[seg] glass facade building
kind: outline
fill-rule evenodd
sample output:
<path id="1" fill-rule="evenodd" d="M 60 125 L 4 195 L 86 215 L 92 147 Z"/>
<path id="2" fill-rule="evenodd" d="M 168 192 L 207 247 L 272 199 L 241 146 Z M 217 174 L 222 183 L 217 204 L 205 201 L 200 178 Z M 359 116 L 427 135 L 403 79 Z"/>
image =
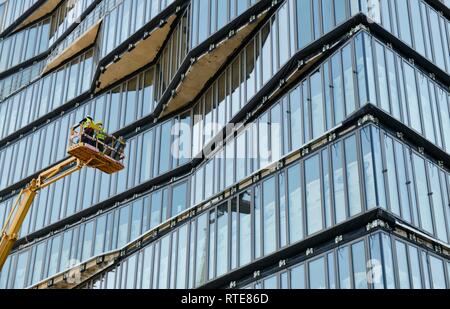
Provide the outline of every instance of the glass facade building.
<path id="1" fill-rule="evenodd" d="M 39 192 L 22 227 L 19 239 L 0 273 L 0 288 L 59 287 L 107 289 L 118 288 L 160 289 L 214 287 L 218 288 L 319 289 L 450 288 L 450 1 L 406 0 L 65 0 L 36 20 L 27 23 L 32 13 L 38 13 L 47 1 L 0 1 L 0 222 L 4 223 L 19 191 L 36 175 L 67 158 L 68 129 L 87 115 L 102 121 L 109 132 L 126 137 L 125 170 L 111 176 L 94 169 L 84 169 Z M 114 82 L 104 83 L 112 74 Z"/>

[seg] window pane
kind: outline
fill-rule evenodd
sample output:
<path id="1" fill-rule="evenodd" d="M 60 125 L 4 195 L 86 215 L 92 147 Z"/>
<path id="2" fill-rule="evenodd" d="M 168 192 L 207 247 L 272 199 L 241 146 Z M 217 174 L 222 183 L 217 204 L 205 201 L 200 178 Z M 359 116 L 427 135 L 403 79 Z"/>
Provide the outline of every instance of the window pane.
<path id="1" fill-rule="evenodd" d="M 171 215 L 172 217 L 178 214 L 179 214 L 187 208 L 187 182 L 184 182 L 173 187 L 172 196 L 172 211 Z"/>
<path id="2" fill-rule="evenodd" d="M 316 155 L 305 161 L 305 177 L 306 199 L 306 207 L 307 223 L 308 235 L 313 234 L 319 231 L 323 228 L 322 219 L 322 208 L 320 169 L 320 159 L 319 155 Z"/>
<path id="3" fill-rule="evenodd" d="M 290 243 L 295 243 L 303 238 L 303 224 L 302 203 L 301 198 L 300 175 L 300 165 L 298 164 L 293 166 L 288 169 L 288 203 L 289 233 L 289 237 Z"/>
<path id="4" fill-rule="evenodd" d="M 414 164 L 416 188 L 418 197 L 420 219 L 421 223 L 421 227 L 425 229 L 429 233 L 433 234 L 433 228 L 431 214 L 430 202 L 428 194 L 428 190 L 427 179 L 425 169 L 425 162 L 422 158 L 415 154 L 412 155 Z"/>
<path id="5" fill-rule="evenodd" d="M 431 162 L 428 162 L 428 171 L 430 180 L 431 196 L 433 204 L 433 212 L 435 220 L 435 224 L 437 237 L 441 240 L 447 244 L 448 241 L 445 218 L 445 207 L 449 207 L 444 201 L 439 178 L 439 168 Z"/>
<path id="6" fill-rule="evenodd" d="M 306 46 L 312 39 L 312 32 L 311 9 L 312 11 L 311 4 L 311 0 L 296 0 L 297 10 L 297 21 L 298 47 L 300 49 Z"/>
<path id="7" fill-rule="evenodd" d="M 323 106 L 322 85 L 322 78 L 320 70 L 312 75 L 310 79 L 311 89 L 311 109 L 313 129 L 313 140 L 319 137 L 325 132 L 324 125 L 324 110 Z"/>
<path id="8" fill-rule="evenodd" d="M 408 15 L 408 9 L 407 0 L 400 0 L 398 1 L 397 2 L 398 14 L 404 16 L 399 18 L 400 32 L 400 38 L 407 43 L 407 44 L 412 45 L 411 31 L 410 26 Z"/>
<path id="9" fill-rule="evenodd" d="M 217 277 L 221 276 L 221 275 L 225 274 L 228 269 L 228 221 L 229 217 L 228 212 L 228 204 L 226 203 L 221 205 L 217 209 Z"/>
<path id="10" fill-rule="evenodd" d="M 412 288 L 417 289 L 422 289 L 421 274 L 420 267 L 419 254 L 417 248 L 416 248 L 412 246 L 408 246 L 409 255 L 409 259 L 411 267 L 410 271 L 411 275 L 412 283 Z"/>
<path id="11" fill-rule="evenodd" d="M 405 90 L 407 94 L 410 120 L 412 128 L 416 130 L 417 132 L 422 133 L 422 128 L 420 116 L 421 115 L 419 107 L 419 102 L 418 102 L 416 82 L 415 75 L 415 71 L 410 65 L 403 62 L 404 69 L 405 73 L 404 73 L 406 88 Z"/>
<path id="12" fill-rule="evenodd" d="M 356 107 L 354 86 L 352 58 L 352 45 L 350 44 L 342 49 L 343 68 L 344 78 L 344 85 L 346 105 L 346 115 L 349 115 L 355 111 Z"/>
<path id="13" fill-rule="evenodd" d="M 362 129 L 361 134 L 362 151 L 363 161 L 364 183 L 366 202 L 367 208 L 371 209 L 377 206 L 376 193 L 373 158 L 372 145 L 371 129 L 368 127 Z"/>
<path id="14" fill-rule="evenodd" d="M 312 289 L 323 289 L 327 288 L 326 284 L 324 258 L 322 257 L 318 259 L 309 263 L 309 288 Z"/>
<path id="15" fill-rule="evenodd" d="M 394 147 L 393 140 L 386 135 L 385 136 L 385 148 L 386 154 L 387 176 L 388 186 L 389 192 L 389 196 L 391 211 L 395 214 L 400 216 L 400 208 L 398 194 L 398 187 L 396 175 L 394 153 Z"/>
<path id="16" fill-rule="evenodd" d="M 344 96 L 343 87 L 342 71 L 341 60 L 341 55 L 338 51 L 331 59 L 332 69 L 333 89 L 332 87 L 333 92 L 334 112 L 335 118 L 334 120 L 335 124 L 339 124 L 343 119 L 345 111 L 344 108 L 344 103 L 343 94 Z"/>
<path id="17" fill-rule="evenodd" d="M 334 195 L 335 220 L 335 222 L 339 223 L 345 220 L 346 216 L 345 206 L 344 183 L 344 179 L 342 163 L 342 148 L 341 143 L 334 143 L 331 148 L 332 152 L 333 175 Z"/>
<path id="18" fill-rule="evenodd" d="M 355 289 L 368 289 L 367 279 L 366 258 L 365 253 L 365 249 L 364 240 L 353 245 L 352 246 L 353 273 L 354 279 Z"/>
<path id="19" fill-rule="evenodd" d="M 275 178 L 273 177 L 263 182 L 263 214 L 264 230 L 263 234 L 264 242 L 264 256 L 275 251 L 277 246 L 276 239 L 276 227 L 275 214 L 276 210 L 275 201 Z"/>
<path id="20" fill-rule="evenodd" d="M 350 289 L 351 287 L 351 280 L 350 276 L 349 259 L 350 259 L 349 252 L 349 247 L 343 247 L 339 249 L 338 249 L 337 253 L 339 270 L 339 275 L 340 289 Z"/>
<path id="21" fill-rule="evenodd" d="M 197 226 L 196 249 L 196 269 L 195 282 L 195 286 L 199 286 L 205 282 L 206 282 L 208 273 L 207 272 L 207 232 L 206 234 L 207 228 L 207 218 L 208 220 L 207 213 L 200 216 L 197 220 Z"/>
<path id="22" fill-rule="evenodd" d="M 290 92 L 290 125 L 291 135 L 292 151 L 300 148 L 303 143 L 302 127 L 304 126 L 302 124 L 301 109 L 300 88 L 298 87 Z M 449 141 L 449 149 L 450 147 L 450 139 Z"/>
<path id="23" fill-rule="evenodd" d="M 388 113 L 390 113 L 389 99 L 388 88 L 388 84 L 386 72 L 386 67 L 384 49 L 383 45 L 377 41 L 375 41 L 375 50 L 377 65 L 378 82 L 379 96 L 379 105 Z"/>
<path id="24" fill-rule="evenodd" d="M 305 289 L 305 273 L 304 266 L 302 263 L 302 265 L 292 268 L 290 272 L 291 285 L 291 289 Z"/>
<path id="25" fill-rule="evenodd" d="M 124 246 L 128 241 L 128 229 L 129 215 L 129 211 L 130 205 L 121 208 L 119 212 L 119 217 L 118 236 L 118 240 L 117 247 L 120 248 Z"/>
<path id="26" fill-rule="evenodd" d="M 362 207 L 361 202 L 359 186 L 359 172 L 357 156 L 356 139 L 357 137 L 353 136 L 344 140 L 345 144 L 345 149 L 347 178 L 348 200 L 349 202 L 350 216 L 354 216 L 362 211 Z"/>
<path id="27" fill-rule="evenodd" d="M 20 289 L 25 287 L 25 281 L 27 270 L 27 263 L 29 255 L 30 250 L 26 250 L 26 251 L 19 254 L 17 259 L 17 263 L 15 273 L 15 279 L 13 288 L 16 289 Z"/>
<path id="28" fill-rule="evenodd" d="M 85 225 L 84 234 L 83 245 L 83 249 L 81 257 L 81 261 L 85 261 L 92 256 L 92 251 L 93 235 L 94 229 L 93 231 L 94 225 L 94 221 L 91 221 Z"/>
<path id="29" fill-rule="evenodd" d="M 158 288 L 163 289 L 167 289 L 168 287 L 169 277 L 168 270 L 170 258 L 169 254 L 170 246 L 171 235 L 170 234 L 161 239 L 160 245 L 160 258 L 159 263 L 160 261 L 159 270 L 159 281 Z"/>
<path id="30" fill-rule="evenodd" d="M 186 268 L 188 248 L 188 227 L 189 226 L 185 225 L 179 229 L 179 240 L 178 247 L 177 268 L 176 283 L 175 287 L 178 289 L 186 287 L 187 269 Z"/>
<path id="31" fill-rule="evenodd" d="M 239 195 L 239 249 L 240 254 L 239 261 L 239 265 L 242 266 L 250 262 L 251 256 L 251 202 L 251 192 L 247 191 Z"/>
<path id="32" fill-rule="evenodd" d="M 397 254 L 397 263 L 399 279 L 400 288 L 403 289 L 408 289 L 410 288 L 409 277 L 408 262 L 406 256 L 406 245 L 399 241 L 395 242 Z"/>
<path id="33" fill-rule="evenodd" d="M 445 272 L 443 262 L 442 260 L 436 257 L 430 255 L 430 265 L 433 288 L 434 289 L 446 289 L 445 276 Z"/>

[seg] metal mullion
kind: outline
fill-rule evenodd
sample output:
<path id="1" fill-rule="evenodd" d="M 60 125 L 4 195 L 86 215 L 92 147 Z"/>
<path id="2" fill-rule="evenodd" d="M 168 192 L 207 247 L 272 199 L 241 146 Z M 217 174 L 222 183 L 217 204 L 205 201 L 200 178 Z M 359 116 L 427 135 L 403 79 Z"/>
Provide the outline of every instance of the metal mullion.
<path id="1" fill-rule="evenodd" d="M 446 184 L 446 175 L 445 171 L 438 169 L 438 174 L 440 186 L 440 189 L 443 194 L 444 210 L 444 221 L 446 224 L 445 229 L 446 227 L 447 234 L 447 238 L 450 239 L 450 228 L 449 230 L 450 225 L 448 222 L 450 219 L 448 215 L 448 210 L 446 209 L 450 207 L 449 203 L 449 195 L 445 195 L 448 187 Z M 450 284 L 449 287 L 450 289 Z"/>
<path id="2" fill-rule="evenodd" d="M 334 194 L 335 190 L 334 181 L 334 168 L 333 163 L 332 146 L 326 146 L 324 151 L 327 151 L 329 160 L 328 159 L 329 176 L 329 180 L 330 200 L 330 213 L 331 219 L 330 226 L 334 226 L 336 221 L 335 200 Z"/>
<path id="3" fill-rule="evenodd" d="M 255 190 L 256 186 L 250 188 L 251 196 L 250 198 L 251 202 L 250 201 L 251 207 L 250 206 L 251 212 L 251 259 L 249 260 L 254 261 L 255 259 L 256 254 L 255 245 L 256 240 L 255 233 L 255 219 L 256 221 L 255 214 L 255 209 L 254 211 L 255 205 L 255 197 L 254 199 Z"/>
<path id="4" fill-rule="evenodd" d="M 301 239 L 303 239 L 307 238 L 308 233 L 307 232 L 307 224 L 306 213 L 307 215 L 306 208 L 306 197 L 305 190 L 306 190 L 304 174 L 304 164 L 305 160 L 301 160 L 299 163 L 300 173 L 300 175 L 298 175 L 300 184 L 301 192 L 300 191 L 301 197 L 300 196 L 301 201 L 301 205 L 302 221 L 302 235 Z"/>
<path id="5" fill-rule="evenodd" d="M 390 194 L 390 188 L 388 179 L 387 158 L 385 144 L 386 134 L 384 130 L 380 129 L 379 129 L 376 137 L 380 142 L 380 147 L 382 163 L 382 172 L 383 178 L 382 182 L 384 186 L 386 209 L 392 211 L 391 207 Z M 378 188 L 380 190 L 384 188 Z"/>
<path id="6" fill-rule="evenodd" d="M 172 240 L 171 245 L 171 252 L 170 256 L 173 257 L 174 257 L 174 261 L 171 261 L 171 266 L 173 263 L 174 267 L 174 271 L 173 282 L 170 282 L 170 283 L 169 287 L 176 288 L 177 279 L 178 269 L 179 246 L 180 240 L 180 232 L 179 234 L 180 229 L 176 229 L 172 234 L 173 235 L 175 235 L 175 232 L 177 236 L 176 239 L 176 246 L 174 247 L 172 246 L 173 242 Z M 176 254 L 174 255 L 172 254 L 172 250 L 176 250 Z"/>
<path id="7" fill-rule="evenodd" d="M 186 234 L 187 239 L 186 244 L 186 254 L 184 263 L 185 265 L 185 272 L 186 272 L 185 276 L 185 280 L 183 288 L 188 288 L 189 286 L 189 280 L 192 278 L 189 278 L 189 265 L 191 254 L 191 244 L 192 244 L 190 240 L 191 232 L 191 224 L 189 223 L 187 223 Z"/>
<path id="8" fill-rule="evenodd" d="M 400 218 L 404 218 L 402 203 L 403 203 L 402 199 L 399 193 L 401 192 L 400 186 L 401 186 L 400 182 L 399 173 L 398 171 L 399 167 L 397 160 L 396 145 L 397 140 L 392 139 L 393 143 L 392 142 L 393 148 L 392 147 L 394 163 L 395 168 L 394 171 L 396 179 L 396 183 L 397 187 L 395 192 L 392 194 L 397 194 L 399 205 Z M 405 173 L 406 175 L 406 170 Z M 390 189 L 389 187 L 388 190 Z"/>
<path id="9" fill-rule="evenodd" d="M 169 244 L 167 270 L 167 280 L 165 289 L 169 289 L 170 288 L 171 280 L 171 273 L 172 255 L 172 244 L 173 240 L 174 232 L 169 232 L 169 235 L 166 237 L 169 237 Z"/>
<path id="10" fill-rule="evenodd" d="M 428 195 L 427 197 L 429 202 L 431 218 L 432 222 L 433 234 L 433 236 L 437 237 L 437 232 L 435 216 L 434 209 L 434 203 L 433 196 L 434 194 L 430 179 L 430 171 L 429 166 L 430 162 L 425 158 L 422 158 L 424 161 L 427 186 Z M 438 178 L 439 176 L 439 172 L 437 176 Z"/>
<path id="11" fill-rule="evenodd" d="M 280 226 L 281 228 L 280 219 L 280 185 L 279 187 L 280 172 L 278 172 L 273 175 L 275 184 L 275 196 L 274 194 L 275 200 L 275 232 L 276 242 L 275 244 L 277 251 L 281 248 L 281 235 Z"/>
<path id="12" fill-rule="evenodd" d="M 428 28 L 430 32 L 428 36 L 429 40 L 429 45 L 431 54 L 429 59 L 434 63 L 436 64 L 436 52 L 434 48 L 434 40 L 432 30 L 433 29 L 430 22 L 430 16 L 429 11 L 430 9 L 428 5 L 424 4 L 425 15 L 427 15 L 425 17 Z M 425 36 L 424 39 L 425 41 Z"/>
<path id="13" fill-rule="evenodd" d="M 323 165 L 323 161 L 322 150 L 315 154 L 318 156 L 319 162 L 319 178 L 320 178 L 319 182 L 320 186 L 321 202 L 321 210 L 322 216 L 321 221 L 322 219 L 321 225 L 321 229 L 320 231 L 327 229 L 326 218 L 325 202 L 324 181 L 324 177 L 323 172 L 324 170 Z"/>
<path id="14" fill-rule="evenodd" d="M 348 219 L 350 216 L 350 210 L 349 195 L 348 191 L 349 185 L 349 181 L 347 173 L 347 165 L 346 150 L 345 139 L 346 141 L 345 137 L 343 140 L 339 141 L 341 148 L 340 146 L 341 155 L 342 161 L 341 159 L 342 169 L 342 175 L 344 180 L 343 183 L 344 190 L 345 210 L 345 219 L 344 221 Z"/>
<path id="15" fill-rule="evenodd" d="M 364 175 L 363 162 L 363 156 L 361 152 L 362 148 L 361 135 L 361 130 L 357 130 L 354 134 L 355 140 L 355 145 L 356 149 L 354 151 L 356 152 L 356 156 L 358 172 L 358 177 L 360 201 L 361 205 L 361 212 L 359 213 L 365 213 L 365 212 L 368 208 L 365 202 L 366 200 L 365 194 L 366 192 L 364 188 L 365 188 L 365 183 L 363 175 Z M 358 215 L 354 215 L 353 217 L 357 216 Z M 349 218 L 350 216 L 350 211 L 349 213 Z"/>
<path id="16" fill-rule="evenodd" d="M 411 167 L 410 175 L 411 179 L 409 180 L 413 183 L 410 185 L 414 186 L 414 190 L 415 196 L 414 198 L 416 202 L 415 204 L 416 208 L 417 218 L 418 222 L 416 222 L 417 226 L 421 228 L 422 228 L 421 218 L 420 211 L 418 195 L 416 176 L 416 170 L 412 156 L 413 156 L 413 151 L 412 149 L 408 147 L 407 150 L 407 160 L 409 156 L 410 162 L 409 167 Z"/>

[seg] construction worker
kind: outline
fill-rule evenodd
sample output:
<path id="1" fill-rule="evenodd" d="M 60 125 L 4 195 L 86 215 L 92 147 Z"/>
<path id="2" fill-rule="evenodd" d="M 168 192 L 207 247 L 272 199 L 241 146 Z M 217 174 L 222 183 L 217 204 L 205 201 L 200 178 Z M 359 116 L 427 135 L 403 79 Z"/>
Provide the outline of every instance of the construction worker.
<path id="1" fill-rule="evenodd" d="M 103 152 L 105 149 L 105 145 L 107 145 L 106 141 L 107 135 L 103 127 L 103 123 L 101 122 L 97 122 L 96 125 L 96 132 L 95 136 L 98 142 L 98 148 L 100 152 Z"/>
<path id="2" fill-rule="evenodd" d="M 95 146 L 94 135 L 95 132 L 94 127 L 95 127 L 94 122 L 92 117 L 88 115 L 84 119 L 80 121 L 80 126 L 82 130 L 81 142 L 87 144 L 94 146 Z"/>

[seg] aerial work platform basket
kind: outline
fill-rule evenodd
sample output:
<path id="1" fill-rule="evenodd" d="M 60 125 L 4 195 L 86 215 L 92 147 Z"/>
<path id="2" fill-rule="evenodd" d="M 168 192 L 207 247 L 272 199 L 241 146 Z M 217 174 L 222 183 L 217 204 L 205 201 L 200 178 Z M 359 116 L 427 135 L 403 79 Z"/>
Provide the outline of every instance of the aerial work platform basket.
<path id="1" fill-rule="evenodd" d="M 123 152 L 125 147 L 125 141 L 121 138 L 116 138 L 113 136 L 107 135 L 104 141 L 100 141 L 96 136 L 96 132 L 92 131 L 86 130 L 78 124 L 71 129 L 69 141 L 68 154 L 81 160 L 86 166 L 98 169 L 108 174 L 112 174 L 124 169 L 124 156 Z"/>

